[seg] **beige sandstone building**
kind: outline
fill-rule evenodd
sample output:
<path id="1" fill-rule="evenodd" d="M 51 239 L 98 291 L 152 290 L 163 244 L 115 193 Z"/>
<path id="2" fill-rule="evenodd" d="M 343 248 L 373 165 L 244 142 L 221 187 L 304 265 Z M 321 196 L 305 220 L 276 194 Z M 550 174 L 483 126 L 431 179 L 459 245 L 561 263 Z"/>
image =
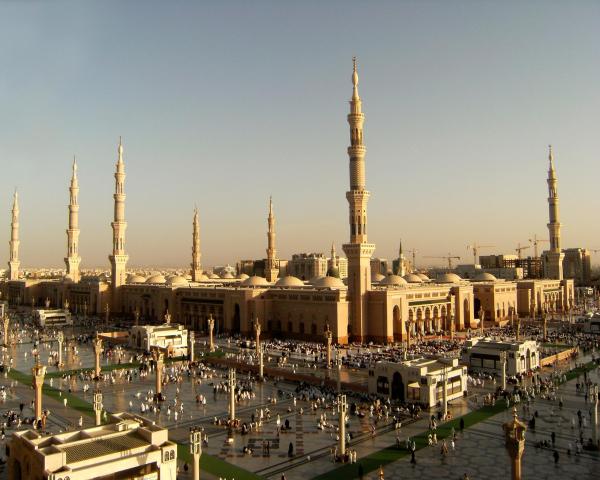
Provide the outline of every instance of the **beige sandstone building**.
<path id="1" fill-rule="evenodd" d="M 488 321 L 498 322 L 508 318 L 515 307 L 519 315 L 528 315 L 533 311 L 540 312 L 545 308 L 559 310 L 573 304 L 573 281 L 564 280 L 556 262 L 561 260 L 556 179 L 551 157 L 548 183 L 550 190 L 550 229 L 554 239 L 545 257 L 548 274 L 553 280 L 501 281 L 490 275 L 466 281 L 454 273 L 442 273 L 433 280 L 422 274 L 405 272 L 410 265 L 401 253 L 395 271 L 404 275 L 388 274 L 389 265 L 379 260 L 372 262 L 375 245 L 368 240 L 368 218 L 367 205 L 370 193 L 366 188 L 366 149 L 363 136 L 364 115 L 358 89 L 358 72 L 354 62 L 350 111 L 347 117 L 350 133 L 349 159 L 350 183 L 346 196 L 349 210 L 349 242 L 342 246 L 347 258 L 340 258 L 333 250 L 330 258 L 292 259 L 286 268 L 293 275 L 284 275 L 282 261 L 277 258 L 274 208 L 270 200 L 267 219 L 267 258 L 262 261 L 263 276 L 234 275 L 224 268 L 220 275 L 202 270 L 198 210 L 194 211 L 192 223 L 192 259 L 189 275 L 164 276 L 158 273 L 146 277 L 127 270 L 125 203 L 125 167 L 122 142 L 118 146 L 115 176 L 113 235 L 110 276 L 80 276 L 77 169 L 75 163 L 70 186 L 69 225 L 67 232 L 67 274 L 63 279 L 47 280 L 22 279 L 19 275 L 19 216 L 18 199 L 15 193 L 12 216 L 8 280 L 0 284 L 1 297 L 14 305 L 41 305 L 48 299 L 52 307 L 63 307 L 67 301 L 72 312 L 78 314 L 108 314 L 133 319 L 136 311 L 140 313 L 140 323 L 160 323 L 168 310 L 175 321 L 193 330 L 206 331 L 209 315 L 215 319 L 215 333 L 251 335 L 255 318 L 261 322 L 264 336 L 321 340 L 328 325 L 336 342 L 375 340 L 380 342 L 405 341 L 408 332 L 437 332 L 450 329 L 461 330 L 479 326 L 478 313 L 482 308 Z M 300 274 L 294 271 L 297 260 L 315 262 L 314 266 Z M 385 273 L 372 273 L 372 263 L 376 263 Z"/>

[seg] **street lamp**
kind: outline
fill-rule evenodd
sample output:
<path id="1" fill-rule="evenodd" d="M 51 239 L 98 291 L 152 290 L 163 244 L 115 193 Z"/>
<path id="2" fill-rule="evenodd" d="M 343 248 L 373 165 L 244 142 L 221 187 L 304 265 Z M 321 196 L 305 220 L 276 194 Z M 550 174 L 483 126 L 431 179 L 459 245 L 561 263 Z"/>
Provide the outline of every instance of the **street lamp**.
<path id="1" fill-rule="evenodd" d="M 193 460 L 193 480 L 199 480 L 200 476 L 200 469 L 199 465 L 200 457 L 202 453 L 202 439 L 203 429 L 199 427 L 191 427 L 189 432 L 190 448 L 190 452 L 192 456 Z"/>

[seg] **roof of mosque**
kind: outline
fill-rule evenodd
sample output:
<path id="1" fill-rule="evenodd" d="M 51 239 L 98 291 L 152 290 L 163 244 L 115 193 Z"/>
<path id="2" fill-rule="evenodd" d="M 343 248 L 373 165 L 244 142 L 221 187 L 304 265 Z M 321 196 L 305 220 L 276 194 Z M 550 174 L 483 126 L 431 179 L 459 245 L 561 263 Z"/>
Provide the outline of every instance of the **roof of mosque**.
<path id="1" fill-rule="evenodd" d="M 160 274 L 156 274 L 158 275 L 153 275 L 148 278 L 145 282 L 145 283 L 150 284 L 162 284 L 166 283 L 166 280 L 164 276 Z"/>
<path id="2" fill-rule="evenodd" d="M 423 281 L 423 279 L 419 276 L 415 274 L 411 273 L 410 273 L 402 277 L 409 283 L 422 283 Z"/>
<path id="3" fill-rule="evenodd" d="M 257 276 L 253 276 L 243 280 L 240 284 L 240 285 L 245 286 L 264 286 L 268 285 L 268 284 L 267 280 L 263 277 Z"/>
<path id="4" fill-rule="evenodd" d="M 288 275 L 284 276 L 276 281 L 275 286 L 281 287 L 285 287 L 304 286 L 304 282 L 298 278 L 294 276 Z"/>
<path id="5" fill-rule="evenodd" d="M 328 276 L 322 277 L 317 279 L 313 284 L 314 287 L 321 288 L 341 288 L 345 287 L 343 281 L 335 277 Z"/>
<path id="6" fill-rule="evenodd" d="M 439 283 L 457 283 L 461 281 L 461 277 L 454 273 L 448 272 L 447 272 L 438 276 L 436 281 Z"/>
<path id="7" fill-rule="evenodd" d="M 408 282 L 403 278 L 397 275 L 391 274 L 384 278 L 380 283 L 380 285 L 393 286 L 400 286 L 407 285 Z"/>

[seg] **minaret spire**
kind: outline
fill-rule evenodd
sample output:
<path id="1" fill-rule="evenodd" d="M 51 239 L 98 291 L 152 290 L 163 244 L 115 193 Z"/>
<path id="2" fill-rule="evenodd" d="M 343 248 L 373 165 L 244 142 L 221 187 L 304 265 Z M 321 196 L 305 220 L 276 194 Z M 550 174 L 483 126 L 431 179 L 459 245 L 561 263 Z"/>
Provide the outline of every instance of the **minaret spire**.
<path id="1" fill-rule="evenodd" d="M 200 231 L 199 222 L 198 209 L 197 206 L 194 210 L 193 223 L 193 235 L 192 258 L 191 269 L 192 281 L 197 282 L 201 280 L 202 275 L 201 264 L 200 241 Z"/>
<path id="2" fill-rule="evenodd" d="M 79 188 L 77 174 L 77 165 L 75 155 L 73 159 L 71 183 L 69 189 L 70 195 L 69 208 L 68 206 L 69 216 L 68 230 L 66 230 L 67 236 L 67 256 L 64 260 L 66 265 L 66 275 L 75 282 L 80 281 L 80 274 L 79 267 L 81 259 L 78 253 L 79 237 L 78 215 L 79 211 L 78 196 Z"/>
<path id="3" fill-rule="evenodd" d="M 399 246 L 399 253 L 397 271 L 397 275 L 402 276 L 406 275 L 406 270 L 405 259 L 403 253 L 402 242 L 400 239 Z"/>
<path id="4" fill-rule="evenodd" d="M 365 159 L 366 149 L 363 142 L 363 133 L 364 115 L 362 111 L 362 103 L 358 93 L 358 76 L 356 59 L 354 56 L 352 77 L 353 91 L 350 103 L 350 112 L 347 118 L 350 129 L 350 145 L 347 150 L 349 158 L 350 188 L 346 195 L 349 206 L 350 243 L 342 245 L 348 259 L 348 293 L 351 304 L 350 318 L 351 326 L 351 334 L 354 340 L 359 341 L 365 340 L 368 334 L 367 329 L 367 293 L 371 288 L 370 260 L 376 246 L 367 242 L 367 205 L 370 194 L 366 189 Z"/>
<path id="5" fill-rule="evenodd" d="M 551 144 L 549 150 L 548 157 L 549 163 L 547 183 L 548 189 L 549 222 L 547 225 L 549 232 L 549 250 L 544 252 L 543 256 L 545 277 L 553 279 L 563 279 L 563 264 L 564 254 L 561 249 L 561 224 L 559 218 L 559 200 L 557 188 L 557 177 L 554 164 L 554 157 Z"/>
<path id="6" fill-rule="evenodd" d="M 9 244 L 10 248 L 9 260 L 8 264 L 9 268 L 8 280 L 19 280 L 19 268 L 20 264 L 19 255 L 19 246 L 20 242 L 19 237 L 19 214 L 18 193 L 16 188 L 15 189 L 13 199 L 11 227 L 11 236 Z"/>
<path id="7" fill-rule="evenodd" d="M 126 283 L 126 266 L 129 257 L 125 252 L 125 233 L 127 226 L 125 219 L 125 201 L 126 197 L 124 188 L 126 173 L 123 158 L 123 147 L 121 138 L 120 136 L 118 148 L 118 159 L 116 165 L 115 178 L 114 209 L 114 220 L 111 224 L 113 231 L 113 249 L 112 254 L 108 256 L 111 263 L 111 271 L 113 302 L 113 311 L 117 311 L 121 308 L 118 299 L 118 288 L 122 285 Z"/>
<path id="8" fill-rule="evenodd" d="M 267 259 L 265 267 L 265 273 L 266 279 L 270 282 L 276 281 L 279 275 L 279 262 L 276 257 L 275 236 L 275 217 L 273 211 L 272 197 L 270 195 L 269 202 L 268 227 L 268 231 L 267 235 L 268 239 L 268 246 L 266 251 L 267 255 Z"/>

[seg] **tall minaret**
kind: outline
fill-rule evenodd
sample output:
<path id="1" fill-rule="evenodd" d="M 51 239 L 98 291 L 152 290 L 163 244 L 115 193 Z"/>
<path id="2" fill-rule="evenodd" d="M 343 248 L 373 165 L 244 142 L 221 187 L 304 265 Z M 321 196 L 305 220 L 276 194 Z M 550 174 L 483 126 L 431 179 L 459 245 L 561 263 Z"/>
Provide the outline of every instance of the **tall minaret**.
<path id="1" fill-rule="evenodd" d="M 398 266 L 397 271 L 397 275 L 402 276 L 406 274 L 405 258 L 403 254 L 402 243 L 400 239 L 399 249 Z"/>
<path id="2" fill-rule="evenodd" d="M 113 251 L 109 258 L 111 265 L 111 270 L 113 311 L 120 311 L 120 306 L 118 300 L 118 287 L 126 283 L 126 265 L 128 260 L 128 256 L 125 252 L 125 233 L 127 225 L 125 218 L 125 200 L 126 196 L 124 191 L 125 173 L 123 158 L 123 147 L 120 137 L 118 149 L 118 160 L 116 164 L 115 179 L 114 208 L 114 220 L 111 224 L 113 231 Z"/>
<path id="3" fill-rule="evenodd" d="M 350 243 L 342 245 L 348 259 L 348 292 L 351 304 L 350 315 L 351 335 L 354 340 L 363 341 L 368 336 L 367 325 L 367 293 L 371 288 L 370 260 L 376 246 L 367 242 L 367 204 L 370 194 L 365 188 L 365 158 L 366 149 L 363 143 L 363 131 L 364 115 L 361 108 L 361 100 L 358 93 L 358 78 L 356 60 L 354 57 L 352 78 L 353 88 L 353 94 L 350 103 L 350 112 L 347 118 L 350 128 L 350 138 L 351 144 L 347 150 L 350 162 L 350 189 L 346 194 L 349 205 Z"/>
<path id="4" fill-rule="evenodd" d="M 272 282 L 276 281 L 279 275 L 279 263 L 276 257 L 275 238 L 275 219 L 273 209 L 272 199 L 270 196 L 269 203 L 268 226 L 268 231 L 267 235 L 268 239 L 267 258 L 265 268 L 265 274 L 267 281 Z"/>
<path id="5" fill-rule="evenodd" d="M 193 237 L 192 256 L 191 271 L 192 281 L 196 282 L 201 280 L 202 274 L 201 266 L 200 239 L 200 232 L 198 211 L 197 206 L 194 210 L 193 225 Z"/>
<path id="6" fill-rule="evenodd" d="M 67 256 L 64 260 L 66 265 L 66 275 L 75 282 L 79 282 L 80 278 L 80 274 L 79 267 L 81 259 L 78 253 L 79 230 L 78 221 L 79 206 L 78 203 L 78 193 L 79 191 L 77 175 L 77 165 L 74 157 L 72 169 L 72 176 L 69 191 L 70 191 L 69 216 L 69 222 L 67 232 Z"/>
<path id="7" fill-rule="evenodd" d="M 12 212 L 11 231 L 11 238 L 9 244 L 10 248 L 9 263 L 8 261 L 9 271 L 8 280 L 19 280 L 19 268 L 20 264 L 19 257 L 19 215 L 18 194 L 15 188 Z"/>
<path id="8" fill-rule="evenodd" d="M 552 147 L 549 145 L 549 164 L 548 177 L 547 181 L 549 194 L 548 198 L 549 212 L 549 222 L 547 225 L 549 232 L 550 249 L 544 253 L 544 277 L 552 279 L 563 280 L 563 264 L 564 254 L 561 249 L 560 234 L 561 225 L 559 219 L 559 199 L 557 191 L 557 178 L 554 166 Z"/>

